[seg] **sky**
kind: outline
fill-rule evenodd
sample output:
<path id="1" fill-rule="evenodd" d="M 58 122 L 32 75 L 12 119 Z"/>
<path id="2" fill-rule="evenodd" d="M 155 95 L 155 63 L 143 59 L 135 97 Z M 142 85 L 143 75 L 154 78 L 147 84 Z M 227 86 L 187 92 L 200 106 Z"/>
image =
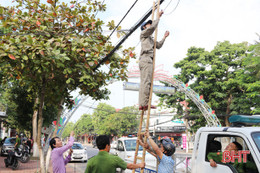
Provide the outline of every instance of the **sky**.
<path id="1" fill-rule="evenodd" d="M 256 33 L 260 33 L 260 0 L 180 0 L 177 8 L 173 11 L 179 0 L 165 0 L 161 6 L 164 13 L 160 20 L 158 28 L 158 39 L 160 41 L 167 29 L 170 33 L 161 49 L 157 50 L 156 55 L 156 65 L 164 64 L 164 69 L 170 75 L 176 75 L 179 71 L 172 66 L 186 57 L 187 49 L 193 46 L 204 48 L 208 51 L 212 50 L 218 41 L 229 41 L 232 43 L 240 43 L 245 41 L 252 44 L 259 39 Z M 138 104 L 138 92 L 134 91 L 127 91 L 123 90 L 123 82 L 114 82 L 107 87 L 111 92 L 109 101 L 100 101 L 111 105 L 118 109 L 126 106 L 130 106 Z M 106 22 L 114 20 L 116 25 L 119 22 L 135 1 L 136 0 L 104 0 L 104 3 L 107 4 L 107 10 L 104 12 L 99 12 L 96 16 Z M 121 24 L 122 29 L 130 29 L 152 6 L 153 0 L 139 0 Z M 124 47 L 136 47 L 136 51 L 138 58 L 131 60 L 129 67 L 138 66 L 138 60 L 140 49 L 139 38 L 141 29 L 137 29 L 123 44 Z M 83 113 L 91 113 L 94 109 L 89 109 L 88 106 L 95 107 L 99 102 L 92 101 L 90 98 L 79 108 L 71 118 L 72 123 L 78 120 Z M 1 6 L 7 6 L 11 5 L 11 0 L 0 0 Z M 115 33 L 111 38 L 114 45 L 117 43 L 118 39 Z M 153 94 L 153 104 L 158 103 L 158 98 Z M 69 0 L 59 0 L 62 2 L 69 2 Z M 104 32 L 105 35 L 109 35 L 109 32 Z M 128 80 L 133 82 L 133 79 Z"/>

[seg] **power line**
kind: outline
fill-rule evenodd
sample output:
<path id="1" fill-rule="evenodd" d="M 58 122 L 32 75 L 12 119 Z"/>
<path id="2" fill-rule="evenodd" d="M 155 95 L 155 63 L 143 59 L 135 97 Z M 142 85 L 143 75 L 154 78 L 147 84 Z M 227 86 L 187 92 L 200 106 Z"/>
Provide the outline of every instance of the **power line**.
<path id="1" fill-rule="evenodd" d="M 123 17 L 121 20 L 111 33 L 107 39 L 108 41 L 112 35 L 117 28 L 118 28 L 121 23 L 132 9 L 134 7 L 138 0 L 136 0 L 127 12 Z"/>
<path id="2" fill-rule="evenodd" d="M 173 13 L 175 11 L 179 4 L 180 0 L 178 0 L 178 2 L 174 9 L 170 12 L 164 15 L 169 15 Z M 167 8 L 169 4 L 168 4 L 166 8 L 165 9 Z M 171 0 L 171 1 L 172 1 L 173 0 Z"/>
<path id="3" fill-rule="evenodd" d="M 164 12 L 170 4 L 171 4 L 172 0 L 170 0 L 170 1 L 164 9 Z"/>
<path id="4" fill-rule="evenodd" d="M 144 16 L 133 26 L 130 30 L 118 43 L 114 48 L 114 49 L 107 54 L 106 57 L 101 60 L 93 70 L 94 71 L 102 64 L 108 60 L 114 53 L 124 42 L 137 28 L 139 28 L 140 25 L 152 14 L 153 8 L 152 6 L 150 9 L 151 10 L 148 10 Z M 160 5 L 163 1 L 165 0 L 160 0 Z"/>

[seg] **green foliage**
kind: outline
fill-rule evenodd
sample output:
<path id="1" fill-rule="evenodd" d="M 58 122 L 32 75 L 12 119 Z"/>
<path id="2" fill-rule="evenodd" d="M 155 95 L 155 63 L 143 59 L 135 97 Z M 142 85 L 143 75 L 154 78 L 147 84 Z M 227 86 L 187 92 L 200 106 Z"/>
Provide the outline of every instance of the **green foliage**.
<path id="1" fill-rule="evenodd" d="M 88 114 L 83 114 L 80 119 L 76 122 L 74 128 L 73 128 L 76 135 L 77 136 L 85 134 L 90 134 L 94 132 L 94 127 L 92 119 L 92 116 Z"/>
<path id="2" fill-rule="evenodd" d="M 0 6 L 0 17 L 1 27 L 9 31 L 0 34 L 0 67 L 1 71 L 0 78 L 0 85 L 16 81 L 22 87 L 26 87 L 28 95 L 25 97 L 31 100 L 40 99 L 39 104 L 34 108 L 39 110 L 39 128 L 41 128 L 42 111 L 44 120 L 50 120 L 44 112 L 50 111 L 57 114 L 57 111 L 50 110 L 47 106 L 55 105 L 59 106 L 62 99 L 68 107 L 73 105 L 70 94 L 72 90 L 80 89 L 80 94 L 87 95 L 96 100 L 103 99 L 108 99 L 109 92 L 105 86 L 108 85 L 108 81 L 113 79 L 122 80 L 126 80 L 126 68 L 129 62 L 130 57 L 136 58 L 132 52 L 133 48 L 128 48 L 122 51 L 122 54 L 115 54 L 105 63 L 110 69 L 105 71 L 101 70 L 92 71 L 102 58 L 106 56 L 113 48 L 112 44 L 102 32 L 102 27 L 106 24 L 101 20 L 94 17 L 94 13 L 105 10 L 105 5 L 98 1 L 87 1 L 86 5 L 82 5 L 73 1 L 71 5 L 57 0 L 48 0 L 46 5 L 38 0 L 17 0 L 15 5 L 7 8 Z M 114 25 L 109 28 L 114 30 Z M 43 111 L 40 110 L 44 104 Z"/>
<path id="3" fill-rule="evenodd" d="M 185 83 L 189 83 L 189 86 L 198 93 L 204 96 L 204 100 L 216 111 L 216 115 L 222 118 L 234 114 L 255 114 L 259 109 L 259 78 L 256 77 L 259 75 L 259 51 L 259 44 L 250 46 L 246 43 L 232 44 L 227 41 L 223 42 L 219 42 L 212 51 L 209 52 L 202 48 L 192 47 L 188 49 L 187 57 L 174 65 L 175 68 L 179 68 L 181 71 L 177 76 L 179 80 L 183 81 Z M 160 95 L 161 105 L 165 105 L 176 109 L 179 116 L 183 116 L 184 113 L 179 102 L 185 100 L 185 97 L 183 93 L 177 92 L 174 96 Z M 189 119 L 194 119 L 196 124 L 191 127 L 195 132 L 198 127 L 205 125 L 205 119 L 203 122 L 201 118 L 191 118 L 194 117 L 202 116 L 197 106 L 188 99 L 190 109 L 189 112 Z M 254 111 L 251 110 L 252 107 L 255 107 Z"/>
<path id="4" fill-rule="evenodd" d="M 81 117 L 76 123 L 74 127 L 74 130 L 77 135 L 90 134 L 97 134 L 116 135 L 120 136 L 126 134 L 132 134 L 135 130 L 136 132 L 138 120 L 137 122 L 138 109 L 135 107 L 126 107 L 117 112 L 115 108 L 111 106 L 104 103 L 100 103 L 95 110 L 92 115 L 85 114 L 81 116 Z"/>
<path id="5" fill-rule="evenodd" d="M 105 125 L 107 120 L 108 120 L 110 116 L 114 114 L 116 111 L 117 110 L 113 107 L 107 104 L 103 103 L 99 103 L 99 104 L 93 113 L 93 123 L 95 132 L 99 134 L 106 134 L 111 133 L 106 130 L 110 127 L 108 127 Z"/>
<path id="6" fill-rule="evenodd" d="M 72 107 L 72 104 L 70 92 L 80 88 L 80 94 L 89 95 L 93 100 L 108 99 L 109 92 L 106 86 L 111 79 L 126 80 L 126 68 L 129 62 L 129 54 L 135 55 L 131 52 L 133 48 L 124 49 L 122 57 L 115 54 L 106 63 L 110 69 L 106 71 L 100 70 L 93 70 L 99 63 L 101 59 L 107 55 L 113 48 L 112 44 L 102 33 L 102 27 L 105 23 L 99 19 L 95 18 L 94 12 L 105 10 L 105 5 L 98 1 L 89 1 L 83 6 L 75 1 L 71 1 L 72 5 L 61 3 L 57 0 L 47 0 L 47 4 L 40 3 L 40 0 L 15 0 L 17 5 L 5 8 L 0 5 L 0 18 L 3 28 L 8 29 L 12 29 L 12 32 L 0 35 L 0 53 L 1 85 L 14 81 L 18 81 L 20 86 L 26 86 L 29 98 L 34 100 L 39 99 L 39 103 L 35 103 L 35 110 L 38 110 L 38 122 L 37 127 L 38 131 L 37 138 L 37 143 L 40 144 L 41 130 L 45 117 L 44 112 L 48 105 L 55 105 L 59 106 L 63 100 L 68 106 Z M 41 171 L 43 171 L 45 166 L 43 161 L 44 157 L 40 157 Z M 41 155 L 41 146 L 39 144 L 39 150 Z"/>
<path id="7" fill-rule="evenodd" d="M 69 121 L 65 128 L 62 134 L 62 138 L 65 138 L 70 136 L 71 131 L 73 131 L 74 123 L 70 122 Z"/>
<path id="8" fill-rule="evenodd" d="M 52 93 L 52 97 L 47 98 L 49 102 L 58 103 L 62 97 L 66 97 L 65 102 L 70 106 L 70 91 L 80 87 L 82 94 L 89 95 L 95 99 L 108 98 L 109 91 L 103 86 L 107 86 L 107 81 L 113 79 L 126 80 L 126 68 L 129 61 L 129 55 L 133 48 L 125 49 L 122 57 L 116 54 L 106 63 L 109 67 L 109 70 L 105 72 L 101 70 L 93 72 L 93 70 L 100 60 L 113 49 L 111 42 L 107 40 L 106 36 L 102 35 L 102 27 L 105 23 L 99 19 L 94 18 L 92 14 L 99 10 L 104 11 L 106 7 L 99 2 L 88 1 L 86 6 L 82 6 L 79 2 L 72 7 L 67 4 L 49 0 L 47 4 L 43 4 L 38 0 L 33 1 L 27 0 L 16 0 L 18 5 L 7 8 L 0 7 L 1 13 L 1 20 L 3 28 L 12 28 L 13 32 L 5 35 L 0 36 L 1 43 L 0 46 L 0 60 L 1 68 L 5 77 L 1 82 L 7 82 L 11 80 L 19 80 L 21 85 L 29 84 L 28 90 L 38 93 L 42 84 L 46 85 L 46 93 Z"/>
<path id="9" fill-rule="evenodd" d="M 6 104 L 7 106 L 8 104 L 7 114 L 8 116 L 7 121 L 9 126 L 20 130 L 21 131 L 27 131 L 31 132 L 32 130 L 32 122 L 33 108 L 34 104 L 33 101 L 28 98 L 29 93 L 27 92 L 27 88 L 25 87 L 20 86 L 17 82 L 13 82 L 10 86 L 3 86 L 1 87 L 5 90 L 0 94 L 4 97 L 1 97 L 1 102 Z M 44 120 L 43 124 L 47 126 L 53 121 L 55 116 L 57 113 L 57 109 L 52 105 L 48 105 L 43 111 L 44 116 Z"/>
<path id="10" fill-rule="evenodd" d="M 117 133 L 114 132 L 113 134 L 118 134 L 119 136 L 123 135 L 132 134 L 132 133 L 137 131 L 138 121 L 139 121 L 138 118 L 139 111 L 138 111 L 137 107 L 131 106 L 129 107 L 125 107 L 122 109 L 117 112 L 119 113 L 116 113 L 116 117 L 120 120 L 115 124 L 118 124 L 118 130 L 116 131 Z M 110 121 L 110 123 L 113 123 L 113 121 Z"/>

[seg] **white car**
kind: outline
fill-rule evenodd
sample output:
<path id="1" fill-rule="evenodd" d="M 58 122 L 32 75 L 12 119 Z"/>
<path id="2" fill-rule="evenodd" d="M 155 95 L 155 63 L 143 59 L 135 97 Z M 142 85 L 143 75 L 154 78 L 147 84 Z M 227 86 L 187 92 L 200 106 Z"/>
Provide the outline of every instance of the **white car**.
<path id="1" fill-rule="evenodd" d="M 77 142 L 74 142 L 72 148 L 73 152 L 71 157 L 71 161 L 82 161 L 87 162 L 88 158 L 87 151 L 86 147 L 84 148 L 81 143 Z M 66 157 L 68 154 L 69 150 L 68 150 L 65 155 Z"/>
<path id="2" fill-rule="evenodd" d="M 136 143 L 137 137 L 130 137 L 132 138 L 126 137 L 122 137 L 117 140 L 117 144 L 115 145 L 111 145 L 111 148 L 110 153 L 116 155 L 117 155 L 124 160 L 129 163 L 133 163 L 135 152 L 136 147 Z M 146 165 L 145 172 L 152 172 L 150 173 L 156 172 L 156 158 L 150 154 L 151 153 L 146 152 L 146 159 L 145 157 Z M 143 149 L 141 145 L 139 145 L 139 149 L 138 154 L 139 157 L 142 157 Z M 133 171 L 127 170 L 126 169 L 125 173 L 130 172 L 132 172 Z M 140 162 L 140 160 L 137 160 L 137 162 Z"/>

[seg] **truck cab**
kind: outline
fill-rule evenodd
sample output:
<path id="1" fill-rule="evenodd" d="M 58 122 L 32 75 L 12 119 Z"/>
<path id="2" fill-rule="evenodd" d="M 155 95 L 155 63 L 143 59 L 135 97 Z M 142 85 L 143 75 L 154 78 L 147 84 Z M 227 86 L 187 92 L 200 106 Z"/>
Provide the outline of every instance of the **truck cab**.
<path id="1" fill-rule="evenodd" d="M 197 132 L 195 138 L 194 147 L 192 157 L 192 173 L 233 173 L 237 172 L 239 173 L 243 172 L 248 173 L 255 173 L 259 172 L 260 168 L 260 127 L 201 127 Z M 243 154 L 242 157 L 246 157 L 246 163 L 241 163 L 240 166 L 230 163 L 217 162 L 217 167 L 210 166 L 209 158 L 209 153 L 215 152 L 217 155 L 224 152 L 227 145 L 233 142 L 238 142 L 242 147 L 242 151 L 250 151 L 250 153 L 245 156 Z M 218 145 L 210 145 L 213 143 Z"/>

